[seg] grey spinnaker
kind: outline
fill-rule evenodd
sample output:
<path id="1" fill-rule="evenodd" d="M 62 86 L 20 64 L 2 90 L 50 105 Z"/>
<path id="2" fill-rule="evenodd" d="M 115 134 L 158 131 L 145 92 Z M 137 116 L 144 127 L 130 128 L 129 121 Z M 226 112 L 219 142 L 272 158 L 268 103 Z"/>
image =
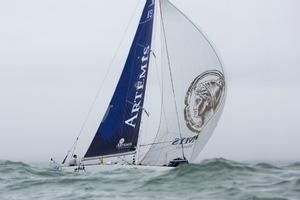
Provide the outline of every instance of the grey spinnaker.
<path id="1" fill-rule="evenodd" d="M 166 165 L 173 159 L 184 157 L 191 162 L 196 159 L 212 134 L 221 115 L 224 104 L 226 91 L 225 79 L 222 64 L 216 52 L 211 44 L 200 30 L 179 10 L 171 3 L 167 0 L 160 0 L 160 8 L 162 31 L 162 57 L 162 73 L 163 91 L 162 110 L 160 126 L 155 139 L 149 151 L 141 161 L 144 165 Z"/>

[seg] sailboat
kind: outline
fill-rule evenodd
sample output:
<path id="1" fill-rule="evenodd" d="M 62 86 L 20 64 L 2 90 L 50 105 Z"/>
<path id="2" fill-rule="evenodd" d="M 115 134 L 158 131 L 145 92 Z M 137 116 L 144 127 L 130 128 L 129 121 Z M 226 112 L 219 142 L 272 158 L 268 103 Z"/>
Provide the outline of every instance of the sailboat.
<path id="1" fill-rule="evenodd" d="M 124 65 L 108 106 L 106 112 L 99 114 L 103 118 L 97 124 L 97 128 L 87 148 L 81 152 L 74 152 L 76 144 L 80 141 L 79 136 L 62 163 L 63 169 L 87 170 L 89 168 L 105 168 L 121 167 L 153 167 L 168 168 L 194 162 L 210 138 L 220 118 L 225 103 L 226 89 L 225 79 L 222 64 L 214 48 L 207 38 L 187 16 L 168 0 L 144 0 L 139 22 Z M 82 157 L 76 166 L 68 167 L 68 162 L 75 154 Z"/>

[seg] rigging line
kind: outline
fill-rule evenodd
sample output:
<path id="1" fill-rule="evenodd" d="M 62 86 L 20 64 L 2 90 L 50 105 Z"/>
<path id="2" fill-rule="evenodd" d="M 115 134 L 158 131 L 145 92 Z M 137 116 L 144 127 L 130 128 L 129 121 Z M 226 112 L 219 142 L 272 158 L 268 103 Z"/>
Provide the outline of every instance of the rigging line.
<path id="1" fill-rule="evenodd" d="M 124 40 L 127 32 L 128 32 L 130 25 L 131 24 L 133 20 L 137 10 L 140 4 L 140 1 L 139 1 L 134 9 L 132 16 L 130 18 L 129 22 L 126 27 L 122 37 L 118 45 L 116 52 L 113 57 L 105 74 L 104 78 L 101 82 L 100 87 L 97 91 L 96 95 L 91 105 L 83 123 L 81 127 L 77 137 L 74 143 L 68 152 L 63 162 L 64 162 L 69 155 L 70 154 L 71 150 L 73 155 L 76 149 L 76 145 L 82 133 L 90 115 L 97 101 L 98 97 L 100 94 L 103 88 L 104 83 L 106 80 L 110 71 L 111 71 L 111 67 L 117 56 L 120 50 Z M 72 150 L 73 149 L 73 152 Z"/>
<path id="2" fill-rule="evenodd" d="M 179 115 L 177 104 L 175 92 L 173 77 L 172 75 L 171 64 L 168 48 L 168 44 L 167 43 L 165 27 L 164 22 L 162 11 L 161 4 L 160 2 L 161 22 L 162 20 L 163 34 L 164 37 L 166 48 L 167 57 L 168 61 L 168 65 L 171 81 L 172 86 L 172 90 L 175 106 L 177 116 L 177 120 L 180 136 L 181 140 L 182 139 L 182 135 L 181 128 L 180 124 Z M 181 144 L 182 153 L 184 160 L 185 158 L 184 149 L 183 144 Z"/>

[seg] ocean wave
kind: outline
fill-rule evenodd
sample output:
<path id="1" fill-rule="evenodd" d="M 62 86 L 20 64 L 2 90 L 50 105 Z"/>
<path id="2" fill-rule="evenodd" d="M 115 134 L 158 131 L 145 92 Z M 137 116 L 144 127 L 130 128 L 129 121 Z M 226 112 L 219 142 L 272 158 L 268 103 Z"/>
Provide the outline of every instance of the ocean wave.
<path id="1" fill-rule="evenodd" d="M 4 161 L 0 161 L 0 174 L 6 175 L 11 177 L 12 174 L 14 178 L 31 177 L 35 176 L 40 177 L 56 177 L 61 175 L 56 171 L 52 171 L 48 169 L 34 167 L 28 164 L 22 162 Z"/>
<path id="2" fill-rule="evenodd" d="M 257 167 L 261 169 L 274 170 L 281 170 L 282 168 L 276 166 L 268 163 L 259 163 L 255 165 Z"/>
<path id="3" fill-rule="evenodd" d="M 163 172 L 150 170 L 136 169 L 120 169 L 104 172 L 80 174 L 63 172 L 52 171 L 46 168 L 33 166 L 20 162 L 0 161 L 0 195 L 0 199 L 53 199 L 53 193 L 55 193 L 55 199 L 77 199 L 81 198 L 88 199 L 134 199 L 138 200 L 149 199 L 225 199 L 236 200 L 251 199 L 264 200 L 275 199 L 279 200 L 292 199 L 297 199 L 300 195 L 300 170 L 296 169 L 298 165 L 297 163 L 284 167 L 280 167 L 267 163 L 261 163 L 253 164 L 236 162 L 220 158 L 219 159 L 205 160 L 199 164 L 184 165 L 169 171 Z"/>
<path id="4" fill-rule="evenodd" d="M 291 164 L 290 164 L 285 167 L 287 168 L 296 169 L 300 170 L 300 162 L 296 162 Z"/>
<path id="5" fill-rule="evenodd" d="M 299 187 L 300 190 L 300 178 L 295 181 L 295 185 Z"/>
<path id="6" fill-rule="evenodd" d="M 215 159 L 205 160 L 198 164 L 183 165 L 169 172 L 174 174 L 174 172 L 180 175 L 202 172 L 231 172 L 229 171 L 235 172 L 239 171 L 240 172 L 257 172 L 263 169 L 272 170 L 285 170 L 289 168 L 293 168 L 300 167 L 300 163 L 294 163 L 289 165 L 285 167 L 280 167 L 267 163 L 259 163 L 255 164 L 241 163 L 224 159 L 222 158 Z M 13 173 L 20 172 L 24 175 L 28 174 L 28 175 L 51 176 L 60 176 L 62 172 L 52 171 L 47 168 L 39 167 L 35 167 L 31 165 L 22 162 L 4 161 L 0 161 L 0 173 Z M 107 173 L 118 174 L 122 174 L 125 169 L 116 169 Z M 128 173 L 132 172 L 129 168 Z M 134 172 L 140 169 L 135 169 Z"/>

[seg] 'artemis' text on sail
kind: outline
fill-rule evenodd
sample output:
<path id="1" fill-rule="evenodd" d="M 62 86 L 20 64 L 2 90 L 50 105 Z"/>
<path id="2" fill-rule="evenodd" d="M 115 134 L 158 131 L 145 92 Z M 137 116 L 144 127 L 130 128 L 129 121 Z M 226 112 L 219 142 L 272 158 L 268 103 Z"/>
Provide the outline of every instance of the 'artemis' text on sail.
<path id="1" fill-rule="evenodd" d="M 144 93 L 145 79 L 148 68 L 148 63 L 150 50 L 150 46 L 148 44 L 148 46 L 144 48 L 143 53 L 144 54 L 141 59 L 141 72 L 138 80 L 135 86 L 136 90 L 136 92 L 135 97 L 133 102 L 132 107 L 131 113 L 133 116 L 125 121 L 125 124 L 134 128 L 136 127 L 136 118 L 137 120 L 139 113 L 139 111 L 141 108 L 140 104 L 141 105 Z"/>

